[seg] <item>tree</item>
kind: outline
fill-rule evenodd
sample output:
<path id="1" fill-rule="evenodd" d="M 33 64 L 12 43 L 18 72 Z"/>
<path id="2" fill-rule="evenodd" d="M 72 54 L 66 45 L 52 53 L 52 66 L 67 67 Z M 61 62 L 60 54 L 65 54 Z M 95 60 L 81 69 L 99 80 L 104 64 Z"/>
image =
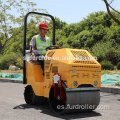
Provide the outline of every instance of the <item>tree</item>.
<path id="1" fill-rule="evenodd" d="M 109 10 L 111 9 L 120 15 L 120 12 L 114 8 L 113 8 L 111 4 L 116 0 L 102 0 L 104 1 L 108 12 L 112 19 L 120 25 L 120 20 L 115 16 L 113 15 L 115 14 L 111 14 L 113 13 Z"/>
<path id="2" fill-rule="evenodd" d="M 55 29 L 63 29 L 61 28 L 66 27 L 64 26 L 68 24 L 67 23 L 60 20 L 59 18 L 55 17 Z"/>
<path id="3" fill-rule="evenodd" d="M 0 40 L 0 53 L 2 53 L 2 51 L 8 47 L 13 43 L 15 42 L 15 39 L 12 39 L 21 33 L 22 31 L 23 33 L 23 20 L 26 13 L 30 11 L 39 11 L 37 10 L 45 12 L 47 12 L 43 9 L 36 9 L 33 7 L 37 5 L 36 4 L 32 2 L 30 2 L 30 0 L 3 0 L 5 1 L 0 0 L 0 37 L 1 35 Z M 15 11 L 17 11 L 18 14 L 15 17 L 14 12 Z M 40 18 L 36 17 L 36 21 L 37 20 Z"/>

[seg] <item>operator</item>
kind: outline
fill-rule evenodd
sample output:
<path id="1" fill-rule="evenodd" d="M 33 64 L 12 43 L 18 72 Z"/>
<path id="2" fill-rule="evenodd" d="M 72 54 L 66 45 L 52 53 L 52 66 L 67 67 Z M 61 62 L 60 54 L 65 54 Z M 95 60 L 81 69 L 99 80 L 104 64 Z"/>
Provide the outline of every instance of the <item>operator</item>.
<path id="1" fill-rule="evenodd" d="M 42 22 L 40 23 L 38 29 L 39 27 L 39 34 L 32 37 L 30 44 L 29 45 L 31 46 L 30 50 L 31 48 L 30 52 L 31 50 L 32 57 L 34 57 L 34 58 L 39 55 L 40 56 L 45 56 L 46 52 L 46 48 L 53 45 L 52 44 L 52 43 L 50 38 L 46 36 L 48 29 L 49 31 L 48 25 L 44 22 Z M 44 74 L 44 60 L 39 60 L 40 63 L 43 71 L 43 76 Z"/>

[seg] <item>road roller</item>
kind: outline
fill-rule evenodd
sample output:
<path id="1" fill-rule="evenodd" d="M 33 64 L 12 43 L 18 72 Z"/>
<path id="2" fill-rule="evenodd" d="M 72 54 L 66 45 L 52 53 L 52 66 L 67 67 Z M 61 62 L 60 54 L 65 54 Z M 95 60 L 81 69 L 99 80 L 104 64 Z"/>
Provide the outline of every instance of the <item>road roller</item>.
<path id="1" fill-rule="evenodd" d="M 25 84 L 24 97 L 26 103 L 32 105 L 38 104 L 49 103 L 52 110 L 57 114 L 61 114 L 73 112 L 89 111 L 94 110 L 96 109 L 100 102 L 100 98 L 101 76 L 101 66 L 97 61 L 87 50 L 81 49 L 62 48 L 61 46 L 57 45 L 55 45 L 55 21 L 54 17 L 48 14 L 46 14 L 35 12 L 30 12 L 25 16 L 24 23 L 24 29 L 23 50 L 23 56 L 26 56 L 26 35 L 27 21 L 27 17 L 31 14 L 36 14 L 45 16 L 49 16 L 52 19 L 53 23 L 53 39 L 52 37 L 53 46 L 48 47 L 46 50 L 46 55 L 43 57 L 45 58 L 44 63 L 44 75 L 40 64 L 36 64 L 32 62 L 26 61 L 26 59 L 23 60 L 23 84 Z"/>

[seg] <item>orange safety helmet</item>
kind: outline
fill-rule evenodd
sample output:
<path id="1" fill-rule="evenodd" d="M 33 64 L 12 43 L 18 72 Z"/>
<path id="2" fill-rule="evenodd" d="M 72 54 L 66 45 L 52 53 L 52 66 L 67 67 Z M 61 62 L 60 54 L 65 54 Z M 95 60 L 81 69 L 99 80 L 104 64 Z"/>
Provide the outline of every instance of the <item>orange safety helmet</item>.
<path id="1" fill-rule="evenodd" d="M 43 29 L 41 28 L 46 29 L 48 30 L 49 29 L 47 24 L 44 22 L 42 22 L 40 23 L 38 28 L 39 28 Z"/>

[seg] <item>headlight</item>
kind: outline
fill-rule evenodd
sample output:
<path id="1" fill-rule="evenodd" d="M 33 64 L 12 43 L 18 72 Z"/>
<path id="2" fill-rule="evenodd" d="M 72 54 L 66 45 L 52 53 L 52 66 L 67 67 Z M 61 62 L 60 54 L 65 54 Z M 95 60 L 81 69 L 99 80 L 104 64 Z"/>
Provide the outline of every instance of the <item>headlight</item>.
<path id="1" fill-rule="evenodd" d="M 58 75 L 54 75 L 53 77 L 54 83 L 58 83 L 60 79 L 60 76 Z"/>
<path id="2" fill-rule="evenodd" d="M 94 85 L 97 86 L 98 82 L 96 81 L 94 81 Z"/>

